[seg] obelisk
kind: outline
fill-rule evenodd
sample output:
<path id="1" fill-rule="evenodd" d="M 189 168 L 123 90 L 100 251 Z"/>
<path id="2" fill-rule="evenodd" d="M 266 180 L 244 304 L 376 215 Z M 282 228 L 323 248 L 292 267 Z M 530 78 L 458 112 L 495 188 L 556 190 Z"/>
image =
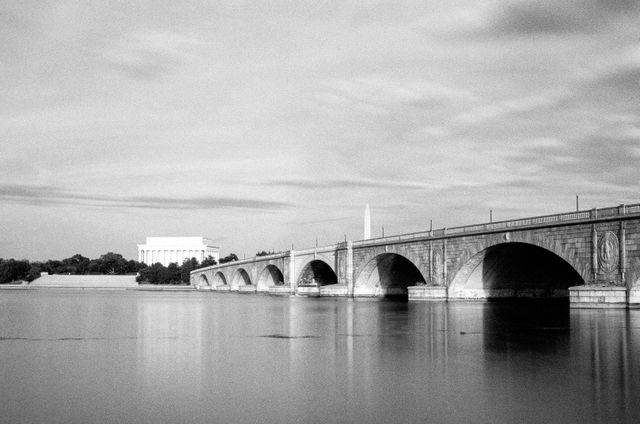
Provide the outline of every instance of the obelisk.
<path id="1" fill-rule="evenodd" d="M 362 239 L 366 240 L 371 238 L 371 226 L 370 209 L 369 204 L 366 204 L 364 218 L 364 238 Z"/>

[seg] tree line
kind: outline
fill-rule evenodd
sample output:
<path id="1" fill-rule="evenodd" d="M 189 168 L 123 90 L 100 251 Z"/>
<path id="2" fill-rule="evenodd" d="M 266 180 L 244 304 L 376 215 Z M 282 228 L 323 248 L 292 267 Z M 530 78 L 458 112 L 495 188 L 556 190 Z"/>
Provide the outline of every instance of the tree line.
<path id="1" fill-rule="evenodd" d="M 191 271 L 200 268 L 217 264 L 216 260 L 212 256 L 208 256 L 200 263 L 196 258 L 186 259 L 182 264 L 172 263 L 166 267 L 160 263 L 155 263 L 151 265 L 132 260 L 128 260 L 118 253 L 109 252 L 96 259 L 90 259 L 79 254 L 60 260 L 32 261 L 0 258 L 0 284 L 9 283 L 22 280 L 30 282 L 37 278 L 44 272 L 51 274 L 92 275 L 118 275 L 137 274 L 136 281 L 142 284 L 189 284 Z M 232 253 L 220 259 L 220 263 L 231 262 L 239 259 L 236 254 Z"/>

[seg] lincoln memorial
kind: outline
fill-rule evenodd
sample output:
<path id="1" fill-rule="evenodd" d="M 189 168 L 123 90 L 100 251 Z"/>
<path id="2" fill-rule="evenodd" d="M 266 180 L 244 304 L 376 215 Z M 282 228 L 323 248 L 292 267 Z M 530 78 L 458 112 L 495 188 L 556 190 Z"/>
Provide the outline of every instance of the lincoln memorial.
<path id="1" fill-rule="evenodd" d="M 146 244 L 138 244 L 139 261 L 150 265 L 158 262 L 165 266 L 174 262 L 180 265 L 186 259 L 195 258 L 200 262 L 207 257 L 212 256 L 217 262 L 219 258 L 219 247 L 213 246 L 211 240 L 203 237 L 146 237 Z"/>

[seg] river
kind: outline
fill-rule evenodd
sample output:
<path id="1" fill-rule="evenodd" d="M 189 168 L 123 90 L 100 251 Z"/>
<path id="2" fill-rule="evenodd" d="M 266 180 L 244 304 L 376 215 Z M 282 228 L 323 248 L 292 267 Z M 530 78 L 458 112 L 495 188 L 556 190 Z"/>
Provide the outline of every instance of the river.
<path id="1" fill-rule="evenodd" d="M 0 423 L 518 423 L 640 423 L 640 310 L 571 310 L 564 303 L 424 303 L 187 292 L 33 290 L 1 290 L 0 299 Z"/>

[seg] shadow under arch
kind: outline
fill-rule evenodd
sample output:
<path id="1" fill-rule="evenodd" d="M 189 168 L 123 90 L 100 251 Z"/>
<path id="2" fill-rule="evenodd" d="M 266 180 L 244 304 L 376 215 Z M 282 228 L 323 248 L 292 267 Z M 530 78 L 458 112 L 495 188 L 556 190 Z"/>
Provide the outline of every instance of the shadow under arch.
<path id="1" fill-rule="evenodd" d="M 394 253 L 382 253 L 371 259 L 364 267 L 355 280 L 354 296 L 374 296 L 378 297 L 397 296 L 407 296 L 407 287 L 422 283 L 425 283 L 425 279 L 420 271 L 413 262 L 401 255 Z"/>
<path id="2" fill-rule="evenodd" d="M 227 283 L 226 278 L 222 272 L 219 271 L 214 275 L 213 280 L 213 286 L 222 286 L 227 285 Z"/>
<path id="3" fill-rule="evenodd" d="M 299 275 L 297 285 L 301 287 L 319 287 L 333 284 L 337 284 L 337 276 L 331 266 L 322 260 L 314 259 L 307 263 L 303 268 Z"/>
<path id="4" fill-rule="evenodd" d="M 479 252 L 468 260 L 457 272 L 449 287 L 448 299 L 534 298 L 568 298 L 568 287 L 585 284 L 583 278 L 568 262 L 553 252 L 537 245 L 519 242 L 508 242 L 491 246 Z"/>
<path id="5" fill-rule="evenodd" d="M 248 274 L 245 269 L 241 268 L 239 268 L 235 273 L 232 279 L 231 286 L 232 288 L 236 288 L 243 285 L 251 285 L 252 283 L 250 278 Z"/>
<path id="6" fill-rule="evenodd" d="M 284 285 L 284 277 L 282 273 L 278 267 L 274 265 L 269 264 L 263 269 L 258 278 L 257 286 L 258 290 L 263 289 L 267 289 L 271 286 L 280 286 Z"/>

